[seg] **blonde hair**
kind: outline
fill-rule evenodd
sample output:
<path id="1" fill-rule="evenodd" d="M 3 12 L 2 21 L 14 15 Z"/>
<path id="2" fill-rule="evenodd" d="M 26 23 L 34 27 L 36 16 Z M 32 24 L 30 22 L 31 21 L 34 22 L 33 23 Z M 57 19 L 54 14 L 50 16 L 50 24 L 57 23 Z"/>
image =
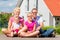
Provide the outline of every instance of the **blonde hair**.
<path id="1" fill-rule="evenodd" d="M 13 10 L 12 15 L 14 15 L 14 12 L 18 10 L 21 10 L 19 9 L 21 8 L 17 7 Z"/>
<path id="2" fill-rule="evenodd" d="M 28 12 L 27 16 L 29 15 L 33 15 L 32 14 L 31 12 Z"/>

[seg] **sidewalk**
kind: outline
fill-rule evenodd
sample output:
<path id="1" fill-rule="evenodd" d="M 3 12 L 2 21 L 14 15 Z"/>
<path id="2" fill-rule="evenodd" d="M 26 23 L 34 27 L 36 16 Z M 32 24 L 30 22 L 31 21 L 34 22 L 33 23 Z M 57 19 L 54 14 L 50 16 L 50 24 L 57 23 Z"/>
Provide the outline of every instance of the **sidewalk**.
<path id="1" fill-rule="evenodd" d="M 57 35 L 54 39 L 53 37 L 49 38 L 24 38 L 16 37 L 10 38 L 12 37 L 6 37 L 6 36 L 2 34 L 1 36 L 0 34 L 0 40 L 60 40 L 60 35 Z"/>

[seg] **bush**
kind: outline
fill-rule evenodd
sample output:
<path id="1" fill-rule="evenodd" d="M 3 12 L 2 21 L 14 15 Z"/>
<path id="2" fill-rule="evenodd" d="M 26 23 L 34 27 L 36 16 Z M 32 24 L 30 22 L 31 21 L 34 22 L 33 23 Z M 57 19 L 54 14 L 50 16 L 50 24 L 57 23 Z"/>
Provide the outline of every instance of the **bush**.
<path id="1" fill-rule="evenodd" d="M 60 27 L 56 27 L 55 30 L 57 34 L 60 34 Z"/>
<path id="2" fill-rule="evenodd" d="M 3 14 L 4 13 L 0 14 L 0 27 L 7 27 L 9 18 L 11 15 L 11 13 L 5 13 Z"/>
<path id="3" fill-rule="evenodd" d="M 2 33 L 1 29 L 3 28 L 0 28 L 0 34 L 2 34 Z"/>
<path id="4" fill-rule="evenodd" d="M 55 30 L 56 34 L 59 34 L 60 36 L 60 26 L 56 27 L 50 26 L 46 26 L 41 29 L 46 30 L 52 28 Z"/>
<path id="5" fill-rule="evenodd" d="M 54 29 L 54 27 L 52 26 L 45 26 L 41 29 L 46 30 L 52 28 Z"/>

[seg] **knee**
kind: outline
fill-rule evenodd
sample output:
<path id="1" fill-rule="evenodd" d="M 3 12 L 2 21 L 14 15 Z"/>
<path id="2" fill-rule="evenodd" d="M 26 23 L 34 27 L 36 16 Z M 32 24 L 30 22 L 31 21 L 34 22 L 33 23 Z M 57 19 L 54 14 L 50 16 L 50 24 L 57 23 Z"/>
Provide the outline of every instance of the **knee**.
<path id="1" fill-rule="evenodd" d="M 50 32 L 54 32 L 54 29 L 49 29 L 48 31 Z"/>
<path id="2" fill-rule="evenodd" d="M 37 31 L 35 32 L 38 34 L 41 32 Z"/>
<path id="3" fill-rule="evenodd" d="M 52 31 L 54 31 L 54 29 L 49 29 Z"/>
<path id="4" fill-rule="evenodd" d="M 7 29 L 6 28 L 2 28 L 2 32 L 5 32 Z"/>
<path id="5" fill-rule="evenodd" d="M 24 34 L 24 32 L 20 32 L 20 35 Z"/>

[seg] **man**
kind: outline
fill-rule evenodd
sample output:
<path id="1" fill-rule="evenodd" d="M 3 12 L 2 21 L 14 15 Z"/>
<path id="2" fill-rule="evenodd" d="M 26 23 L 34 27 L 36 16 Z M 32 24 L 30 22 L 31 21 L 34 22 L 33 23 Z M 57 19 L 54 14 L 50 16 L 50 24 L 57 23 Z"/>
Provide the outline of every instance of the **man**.
<path id="1" fill-rule="evenodd" d="M 38 11 L 36 8 L 33 8 L 31 12 L 32 12 L 33 20 L 37 21 L 36 22 L 36 30 L 39 30 L 41 35 L 41 36 L 46 37 L 47 37 L 53 33 L 54 31 L 54 29 L 49 29 L 45 31 L 46 30 L 42 30 L 43 25 L 43 21 L 42 17 L 41 17 L 37 15 Z"/>

